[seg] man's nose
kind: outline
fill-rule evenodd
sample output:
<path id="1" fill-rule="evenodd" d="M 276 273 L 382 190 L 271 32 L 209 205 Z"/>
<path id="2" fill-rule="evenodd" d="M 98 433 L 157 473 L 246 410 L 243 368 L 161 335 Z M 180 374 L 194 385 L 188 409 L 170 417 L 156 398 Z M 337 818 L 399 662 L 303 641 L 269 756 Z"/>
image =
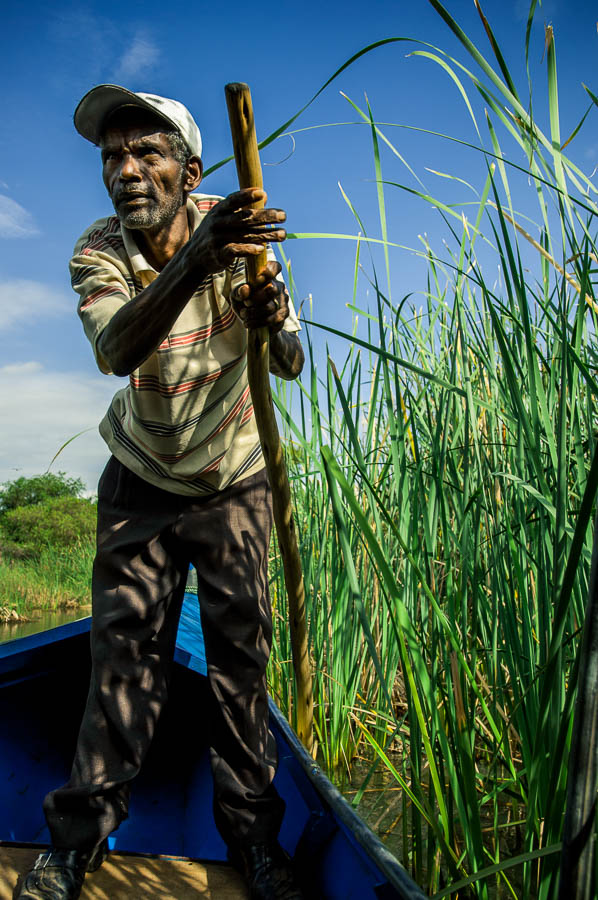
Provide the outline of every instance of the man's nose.
<path id="1" fill-rule="evenodd" d="M 120 169 L 118 174 L 121 179 L 125 181 L 137 180 L 141 180 L 141 174 L 137 160 L 130 154 L 125 154 L 122 159 Z"/>

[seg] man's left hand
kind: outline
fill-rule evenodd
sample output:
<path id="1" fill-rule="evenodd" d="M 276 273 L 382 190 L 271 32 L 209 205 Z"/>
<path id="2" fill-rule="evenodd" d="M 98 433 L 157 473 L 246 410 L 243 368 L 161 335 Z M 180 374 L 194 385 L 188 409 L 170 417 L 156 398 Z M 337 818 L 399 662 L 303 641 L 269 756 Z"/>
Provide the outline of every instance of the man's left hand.
<path id="1" fill-rule="evenodd" d="M 263 269 L 258 273 L 257 282 L 253 288 L 247 283 L 240 286 L 234 290 L 231 299 L 233 309 L 247 328 L 269 327 L 270 334 L 275 334 L 282 330 L 285 321 L 289 314 L 288 295 L 285 285 L 276 279 L 282 268 L 281 263 L 274 261 L 269 261 Z"/>

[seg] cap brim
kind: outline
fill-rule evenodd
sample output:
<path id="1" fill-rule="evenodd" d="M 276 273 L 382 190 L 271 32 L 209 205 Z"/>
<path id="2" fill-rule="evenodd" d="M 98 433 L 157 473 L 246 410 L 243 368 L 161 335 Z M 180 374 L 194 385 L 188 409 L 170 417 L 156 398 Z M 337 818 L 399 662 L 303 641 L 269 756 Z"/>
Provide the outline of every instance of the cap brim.
<path id="1" fill-rule="evenodd" d="M 102 84 L 93 88 L 81 99 L 74 113 L 74 123 L 77 130 L 83 137 L 99 146 L 101 136 L 102 126 L 108 115 L 123 105 L 133 105 L 146 110 L 176 128 L 178 127 L 167 117 L 160 114 L 155 106 L 145 101 L 136 94 L 118 85 Z"/>

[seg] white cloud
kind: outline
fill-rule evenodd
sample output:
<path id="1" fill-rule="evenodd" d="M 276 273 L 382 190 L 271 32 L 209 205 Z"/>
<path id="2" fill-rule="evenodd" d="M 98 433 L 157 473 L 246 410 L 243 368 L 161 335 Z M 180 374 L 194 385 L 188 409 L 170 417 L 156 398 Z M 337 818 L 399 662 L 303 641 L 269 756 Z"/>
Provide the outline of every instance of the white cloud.
<path id="1" fill-rule="evenodd" d="M 122 22 L 113 17 L 98 15 L 79 5 L 65 9 L 53 10 L 50 16 L 49 33 L 57 48 L 56 87 L 68 84 L 71 90 L 84 94 L 94 83 L 127 81 L 148 74 L 148 70 L 155 66 L 161 56 L 160 51 L 148 28 L 136 23 L 128 28 L 122 26 Z"/>
<path id="2" fill-rule="evenodd" d="M 0 368 L 0 375 L 8 378 L 26 376 L 36 373 L 42 370 L 42 364 L 33 360 L 25 363 L 8 364 Z"/>
<path id="3" fill-rule="evenodd" d="M 160 52 L 156 44 L 152 42 L 146 34 L 138 32 L 133 38 L 130 44 L 124 53 L 121 59 L 117 71 L 118 78 L 128 79 L 144 73 L 156 64 L 160 56 Z"/>
<path id="4" fill-rule="evenodd" d="M 33 236 L 39 234 L 39 230 L 37 227 L 31 214 L 15 201 L 4 195 L 0 195 L 0 237 L 9 238 L 20 238 Z"/>
<path id="5" fill-rule="evenodd" d="M 21 323 L 29 323 L 44 317 L 55 316 L 72 311 L 72 299 L 65 294 L 41 282 L 24 279 L 14 279 L 0 282 L 0 331 L 10 328 Z"/>
<path id="6" fill-rule="evenodd" d="M 120 380 L 81 372 L 57 372 L 45 369 L 39 362 L 30 361 L 0 367 L 0 420 L 2 424 L 2 439 L 0 443 L 0 483 L 12 480 L 22 475 L 28 476 L 45 472 L 58 449 L 70 438 L 86 429 L 92 429 L 71 442 L 53 463 L 51 471 L 65 470 L 71 476 L 81 477 L 90 489 L 95 489 L 99 475 L 109 455 L 106 446 L 97 431 L 97 427 L 107 408 L 114 391 L 121 386 Z"/>

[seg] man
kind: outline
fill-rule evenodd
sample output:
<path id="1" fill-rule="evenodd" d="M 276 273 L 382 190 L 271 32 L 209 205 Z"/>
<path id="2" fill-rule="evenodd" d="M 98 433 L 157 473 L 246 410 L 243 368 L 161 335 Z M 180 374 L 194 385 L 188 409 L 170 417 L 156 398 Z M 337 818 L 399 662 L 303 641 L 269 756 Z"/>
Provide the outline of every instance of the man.
<path id="1" fill-rule="evenodd" d="M 299 898 L 288 859 L 276 841 L 284 806 L 273 785 L 277 752 L 268 725 L 265 673 L 272 631 L 267 575 L 267 555 L 271 524 L 270 494 L 246 380 L 246 328 L 268 326 L 271 336 L 271 371 L 284 378 L 296 378 L 304 364 L 297 319 L 272 253 L 255 289 L 246 284 L 244 259 L 285 238 L 283 210 L 253 210 L 250 204 L 266 195 L 252 188 L 224 198 L 195 194 L 202 177 L 200 132 L 187 109 L 176 101 L 102 84 L 85 94 L 75 113 L 75 127 L 84 137 L 101 147 L 103 179 L 117 215 L 95 222 L 78 241 L 70 265 L 73 287 L 80 296 L 79 313 L 101 371 L 129 376 L 129 386 L 117 393 L 99 429 L 113 454 L 99 483 L 97 553 L 93 569 L 92 678 L 69 783 L 46 796 L 44 808 L 53 843 L 25 879 L 19 897 L 70 900 L 79 897 L 84 876 L 106 858 L 106 838 L 127 815 L 129 785 L 143 762 L 166 697 L 177 626 L 189 561 L 196 565 L 210 689 L 210 734 L 216 821 L 233 861 L 247 876 L 253 898 Z"/>

